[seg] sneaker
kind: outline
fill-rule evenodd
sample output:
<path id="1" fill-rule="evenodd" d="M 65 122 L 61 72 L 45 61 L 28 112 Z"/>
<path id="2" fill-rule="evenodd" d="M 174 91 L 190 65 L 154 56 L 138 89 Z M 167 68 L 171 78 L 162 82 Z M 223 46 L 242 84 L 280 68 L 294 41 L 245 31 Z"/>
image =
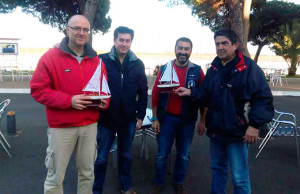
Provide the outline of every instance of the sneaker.
<path id="1" fill-rule="evenodd" d="M 173 187 L 175 191 L 176 194 L 187 194 L 185 187 L 183 184 L 174 184 Z"/>
<path id="2" fill-rule="evenodd" d="M 131 190 L 126 191 L 120 190 L 121 194 L 137 194 L 135 191 Z"/>
<path id="3" fill-rule="evenodd" d="M 150 193 L 151 194 L 160 194 L 161 192 L 164 188 L 162 185 L 154 185 L 151 190 Z"/>

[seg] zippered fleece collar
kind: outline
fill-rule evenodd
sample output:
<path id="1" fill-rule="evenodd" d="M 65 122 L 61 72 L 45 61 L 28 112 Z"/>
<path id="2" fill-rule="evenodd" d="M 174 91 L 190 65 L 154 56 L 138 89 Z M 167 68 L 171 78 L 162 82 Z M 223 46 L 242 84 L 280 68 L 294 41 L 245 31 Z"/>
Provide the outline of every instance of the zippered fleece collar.
<path id="1" fill-rule="evenodd" d="M 137 61 L 138 59 L 136 55 L 130 50 L 129 50 L 125 58 L 125 59 L 128 58 L 129 62 Z M 119 60 L 119 58 L 116 51 L 115 46 L 113 46 L 109 54 L 109 56 L 111 59 L 117 61 L 115 60 Z"/>
<path id="2" fill-rule="evenodd" d="M 236 52 L 236 54 L 240 60 L 238 62 L 234 67 L 238 72 L 241 72 L 245 70 L 246 68 L 247 70 L 247 66 L 244 60 L 244 58 L 242 54 L 238 49 Z M 213 70 L 217 70 L 218 69 L 217 65 L 218 67 L 218 62 L 222 60 L 219 59 L 219 57 L 217 57 L 213 60 L 212 65 Z"/>
<path id="3" fill-rule="evenodd" d="M 86 45 L 85 43 L 84 50 L 85 56 L 89 57 L 87 58 L 92 58 L 97 56 L 97 54 L 95 50 L 87 43 Z M 68 44 L 69 40 L 69 38 L 68 37 L 64 37 L 61 42 L 59 47 L 62 52 L 67 53 L 73 55 L 70 51 L 67 44 Z"/>

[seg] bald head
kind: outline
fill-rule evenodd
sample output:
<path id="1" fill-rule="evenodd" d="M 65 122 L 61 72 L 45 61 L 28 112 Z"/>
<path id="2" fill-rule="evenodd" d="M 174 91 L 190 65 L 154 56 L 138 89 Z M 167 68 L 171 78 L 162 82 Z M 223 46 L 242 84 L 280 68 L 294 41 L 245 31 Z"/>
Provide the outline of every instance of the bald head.
<path id="1" fill-rule="evenodd" d="M 75 25 L 73 24 L 79 22 L 87 23 L 90 28 L 90 24 L 88 20 L 85 16 L 81 15 L 74 15 L 70 17 L 67 24 L 69 26 Z"/>
<path id="2" fill-rule="evenodd" d="M 82 15 L 75 15 L 71 17 L 70 18 L 67 25 L 66 31 L 69 38 L 69 41 L 68 46 L 74 50 L 77 48 L 78 48 L 82 49 L 87 42 L 88 42 L 90 29 L 90 24 L 86 17 Z"/>

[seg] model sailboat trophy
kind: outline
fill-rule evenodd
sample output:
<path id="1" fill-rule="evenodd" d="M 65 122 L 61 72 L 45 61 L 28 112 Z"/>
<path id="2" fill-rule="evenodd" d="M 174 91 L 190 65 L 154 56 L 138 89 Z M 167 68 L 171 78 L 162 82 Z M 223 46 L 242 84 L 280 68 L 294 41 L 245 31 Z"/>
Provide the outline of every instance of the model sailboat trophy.
<path id="1" fill-rule="evenodd" d="M 106 99 L 111 97 L 110 92 L 108 85 L 106 76 L 104 73 L 103 69 L 101 68 L 102 62 L 101 58 L 99 64 L 97 67 L 93 75 L 87 84 L 83 89 L 84 93 L 92 98 L 92 100 L 96 100 L 98 101 L 101 99 Z M 93 103 L 92 106 L 93 106 L 97 105 Z"/>
<path id="2" fill-rule="evenodd" d="M 159 81 L 160 81 L 160 84 L 156 86 L 158 87 L 161 88 L 167 88 L 176 87 L 180 85 L 178 77 L 176 72 L 172 64 L 173 64 L 173 61 L 170 61 L 167 65 L 164 72 L 163 72 Z"/>

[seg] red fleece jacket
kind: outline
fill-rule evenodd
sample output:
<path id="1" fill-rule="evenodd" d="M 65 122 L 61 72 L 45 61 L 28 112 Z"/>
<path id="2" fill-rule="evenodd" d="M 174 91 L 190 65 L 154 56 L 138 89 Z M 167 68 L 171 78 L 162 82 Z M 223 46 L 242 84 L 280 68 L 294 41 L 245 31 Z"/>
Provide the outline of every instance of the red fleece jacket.
<path id="1" fill-rule="evenodd" d="M 97 122 L 99 115 L 99 110 L 90 108 L 82 110 L 78 110 L 71 107 L 71 100 L 73 95 L 83 94 L 82 90 L 94 73 L 100 61 L 99 56 L 91 57 L 85 56 L 80 64 L 74 56 L 59 49 L 60 48 L 51 49 L 44 54 L 41 58 L 30 82 L 31 94 L 36 101 L 46 106 L 47 120 L 50 128 L 61 128 L 88 125 Z M 107 77 L 104 63 L 102 61 L 101 68 Z"/>

